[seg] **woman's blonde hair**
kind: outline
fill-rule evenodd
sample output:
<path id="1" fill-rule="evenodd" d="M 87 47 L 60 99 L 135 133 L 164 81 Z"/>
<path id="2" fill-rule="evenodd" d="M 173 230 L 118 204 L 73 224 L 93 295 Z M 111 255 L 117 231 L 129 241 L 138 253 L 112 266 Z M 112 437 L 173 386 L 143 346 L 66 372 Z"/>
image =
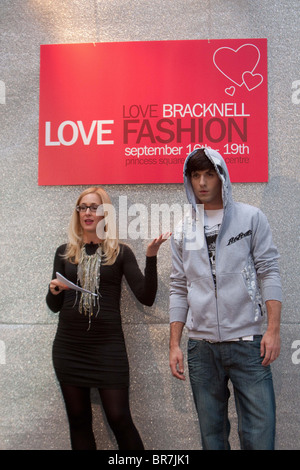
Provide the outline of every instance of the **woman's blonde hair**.
<path id="1" fill-rule="evenodd" d="M 65 259 L 77 265 L 79 262 L 81 250 L 84 244 L 83 237 L 83 230 L 80 224 L 79 213 L 76 208 L 80 203 L 82 198 L 88 194 L 95 193 L 100 197 L 101 203 L 103 205 L 104 215 L 103 224 L 104 226 L 102 246 L 104 257 L 102 264 L 110 265 L 114 263 L 119 252 L 119 242 L 116 229 L 115 214 L 110 198 L 105 190 L 100 187 L 90 187 L 81 193 L 78 199 L 69 224 L 68 235 L 69 240 L 64 257 Z"/>

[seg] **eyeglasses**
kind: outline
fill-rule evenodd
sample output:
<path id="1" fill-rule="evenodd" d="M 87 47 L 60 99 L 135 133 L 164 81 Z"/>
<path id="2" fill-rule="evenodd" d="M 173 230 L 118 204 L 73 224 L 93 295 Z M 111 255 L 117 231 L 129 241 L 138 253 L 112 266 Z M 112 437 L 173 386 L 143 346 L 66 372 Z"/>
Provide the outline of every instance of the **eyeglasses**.
<path id="1" fill-rule="evenodd" d="M 97 210 L 99 206 L 97 204 L 93 204 L 89 206 L 82 204 L 83 205 L 78 205 L 76 208 L 77 212 L 86 212 L 89 208 L 91 212 L 95 213 Z"/>

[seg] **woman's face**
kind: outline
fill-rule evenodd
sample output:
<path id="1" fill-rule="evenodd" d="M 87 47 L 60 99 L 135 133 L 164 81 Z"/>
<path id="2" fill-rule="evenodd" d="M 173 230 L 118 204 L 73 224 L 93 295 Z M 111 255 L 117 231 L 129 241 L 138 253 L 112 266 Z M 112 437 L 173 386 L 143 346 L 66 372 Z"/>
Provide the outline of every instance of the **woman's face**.
<path id="1" fill-rule="evenodd" d="M 96 233 L 97 224 L 105 217 L 96 215 L 96 211 L 98 206 L 102 204 L 100 197 L 97 193 L 91 193 L 82 197 L 79 204 L 79 221 L 84 233 L 92 235 L 95 235 Z"/>

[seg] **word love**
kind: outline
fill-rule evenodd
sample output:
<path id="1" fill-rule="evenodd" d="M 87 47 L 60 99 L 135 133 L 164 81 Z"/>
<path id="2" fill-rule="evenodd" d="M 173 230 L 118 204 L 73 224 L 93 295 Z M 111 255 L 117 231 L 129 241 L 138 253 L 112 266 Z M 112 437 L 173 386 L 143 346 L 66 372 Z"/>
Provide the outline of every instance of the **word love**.
<path id="1" fill-rule="evenodd" d="M 67 146 L 73 146 L 80 138 L 84 145 L 90 145 L 93 135 L 96 135 L 96 139 L 97 145 L 114 145 L 114 140 L 106 140 L 104 136 L 112 133 L 112 129 L 108 126 L 114 125 L 114 120 L 93 120 L 91 124 L 85 126 L 82 121 L 75 121 L 65 120 L 54 130 L 53 130 L 51 121 L 45 121 L 45 146 L 58 146 L 62 145 Z M 55 136 L 53 139 L 53 132 Z"/>
<path id="2" fill-rule="evenodd" d="M 157 104 L 153 104 L 141 105 L 134 104 L 127 107 L 123 105 L 123 118 L 137 118 L 139 117 L 143 118 L 148 117 L 153 118 L 158 117 L 157 110 L 158 105 Z"/>

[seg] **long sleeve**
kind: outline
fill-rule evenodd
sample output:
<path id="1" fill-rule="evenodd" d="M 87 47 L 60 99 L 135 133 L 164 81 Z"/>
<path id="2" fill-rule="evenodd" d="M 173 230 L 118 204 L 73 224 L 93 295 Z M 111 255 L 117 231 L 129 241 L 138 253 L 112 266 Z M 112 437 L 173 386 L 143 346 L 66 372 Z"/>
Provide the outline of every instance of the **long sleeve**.
<path id="1" fill-rule="evenodd" d="M 57 248 L 55 255 L 53 267 L 52 279 L 56 279 L 56 272 L 59 272 L 60 274 L 65 275 L 65 265 L 62 256 L 65 250 L 66 245 L 62 245 Z M 64 291 L 63 291 L 57 295 L 52 294 L 49 287 L 48 292 L 46 298 L 46 302 L 48 306 L 53 312 L 57 313 L 61 309 L 64 299 Z"/>
<path id="2" fill-rule="evenodd" d="M 157 257 L 146 257 L 146 264 L 144 274 L 141 272 L 134 254 L 128 246 L 124 245 L 123 262 L 123 272 L 129 286 L 137 299 L 144 305 L 151 306 L 154 302 L 157 290 Z"/>
<path id="3" fill-rule="evenodd" d="M 170 278 L 170 305 L 169 307 L 170 323 L 178 321 L 185 323 L 186 321 L 188 309 L 187 292 L 187 281 L 183 266 L 180 247 L 180 242 L 172 235 L 171 239 L 172 257 L 172 270 Z"/>
<path id="4" fill-rule="evenodd" d="M 270 228 L 266 216 L 260 211 L 258 211 L 258 219 L 255 230 L 253 234 L 253 245 L 252 249 L 255 266 L 259 280 L 260 278 L 262 294 L 264 301 L 271 300 L 275 300 L 282 301 L 282 290 L 278 262 L 279 254 L 273 242 Z"/>

